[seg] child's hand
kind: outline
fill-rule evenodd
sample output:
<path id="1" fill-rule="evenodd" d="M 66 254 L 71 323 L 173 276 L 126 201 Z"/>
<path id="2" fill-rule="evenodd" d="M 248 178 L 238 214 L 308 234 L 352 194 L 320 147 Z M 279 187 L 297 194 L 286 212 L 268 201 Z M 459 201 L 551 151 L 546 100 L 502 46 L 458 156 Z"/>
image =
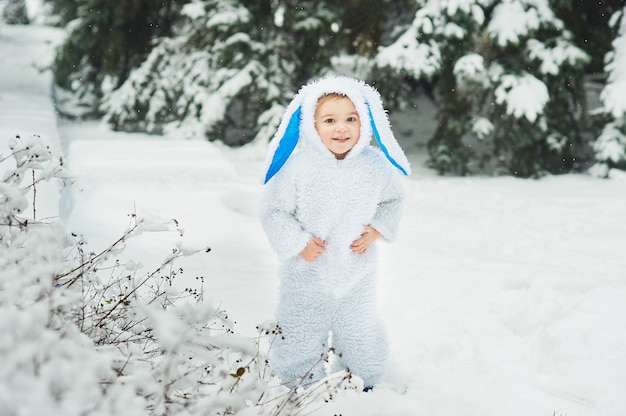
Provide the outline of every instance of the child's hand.
<path id="1" fill-rule="evenodd" d="M 350 247 L 354 253 L 362 254 L 365 253 L 372 243 L 381 236 L 380 232 L 370 226 L 365 226 L 364 231 L 360 238 L 356 240 L 352 243 Z"/>
<path id="2" fill-rule="evenodd" d="M 305 261 L 310 262 L 316 259 L 321 256 L 325 249 L 326 241 L 319 238 L 312 238 L 304 249 L 299 253 L 300 257 L 304 259 Z"/>

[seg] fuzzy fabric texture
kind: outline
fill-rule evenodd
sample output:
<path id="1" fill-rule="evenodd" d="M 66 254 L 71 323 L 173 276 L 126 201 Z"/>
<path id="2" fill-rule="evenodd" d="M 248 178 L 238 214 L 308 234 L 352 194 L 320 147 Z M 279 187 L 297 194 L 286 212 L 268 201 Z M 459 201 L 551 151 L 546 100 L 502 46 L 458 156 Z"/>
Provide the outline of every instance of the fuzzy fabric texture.
<path id="1" fill-rule="evenodd" d="M 276 318 L 282 329 L 282 337 L 274 342 L 270 363 L 274 373 L 290 386 L 309 372 L 312 376 L 303 383 L 314 382 L 324 377 L 324 362 L 319 359 L 327 352 L 329 330 L 333 335 L 333 347 L 338 355 L 339 365 L 348 368 L 369 386 L 376 384 L 385 372 L 388 360 L 388 349 L 384 326 L 377 315 L 377 241 L 363 254 L 353 253 L 349 246 L 361 236 L 366 225 L 376 228 L 386 240 L 394 240 L 397 231 L 403 194 L 398 171 L 408 174 L 411 168 L 392 133 L 378 93 L 366 84 L 347 77 L 332 77 L 316 81 L 302 88 L 287 110 L 270 149 L 266 163 L 266 183 L 260 205 L 260 219 L 269 240 L 280 261 L 280 291 Z M 318 98 L 330 92 L 342 93 L 353 101 L 361 120 L 361 133 L 359 141 L 342 160 L 338 160 L 323 144 L 314 126 L 314 114 Z M 327 241 L 325 252 L 311 263 L 304 260 L 298 255 L 313 236 Z M 377 131 L 388 153 L 369 145 Z M 295 146 L 293 134 L 299 147 L 294 151 Z"/>
<path id="2" fill-rule="evenodd" d="M 406 175 L 411 173 L 410 165 L 404 153 L 393 135 L 387 114 L 384 109 L 380 95 L 375 89 L 362 81 L 343 76 L 331 76 L 312 82 L 302 87 L 287 108 L 277 131 L 270 145 L 263 172 L 267 172 L 263 183 L 268 182 L 281 168 L 296 147 L 300 139 L 316 146 L 323 146 L 314 126 L 314 114 L 318 99 L 323 95 L 334 93 L 345 95 L 353 102 L 361 120 L 361 140 L 347 156 L 349 158 L 357 154 L 374 139 L 390 162 Z"/>

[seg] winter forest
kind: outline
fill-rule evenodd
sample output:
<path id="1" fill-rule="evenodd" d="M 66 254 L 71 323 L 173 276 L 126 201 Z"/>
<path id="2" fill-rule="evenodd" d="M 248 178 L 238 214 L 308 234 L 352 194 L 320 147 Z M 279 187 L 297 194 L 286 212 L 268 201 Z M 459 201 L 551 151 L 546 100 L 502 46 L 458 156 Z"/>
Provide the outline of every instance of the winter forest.
<path id="1" fill-rule="evenodd" d="M 130 415 L 527 416 L 616 416 L 626 414 L 626 67 L 626 3 L 619 0 L 0 0 L 0 379 L 0 416 L 45 415 Z M 278 264 L 258 221 L 263 159 L 288 103 L 304 83 L 328 74 L 349 75 L 366 81 L 380 92 L 397 138 L 412 164 L 413 175 L 402 179 L 407 193 L 398 240 L 380 244 L 380 312 L 389 336 L 392 361 L 384 381 L 367 393 L 360 378 L 338 364 L 332 340 L 321 358 L 328 376 L 314 386 L 290 388 L 271 374 L 268 357 L 281 328 L 275 321 Z"/>

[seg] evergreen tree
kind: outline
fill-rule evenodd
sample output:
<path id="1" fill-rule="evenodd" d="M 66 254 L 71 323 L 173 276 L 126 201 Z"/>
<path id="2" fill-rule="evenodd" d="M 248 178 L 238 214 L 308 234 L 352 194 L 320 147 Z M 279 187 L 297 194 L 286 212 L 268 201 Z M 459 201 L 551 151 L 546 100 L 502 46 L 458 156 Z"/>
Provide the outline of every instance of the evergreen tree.
<path id="1" fill-rule="evenodd" d="M 87 102 L 87 106 L 94 106 L 108 89 L 119 87 L 127 78 L 132 68 L 140 63 L 150 50 L 152 40 L 159 36 L 163 36 L 169 33 L 172 19 L 177 13 L 180 4 L 188 0 L 171 0 L 156 2 L 149 0 L 77 0 L 75 4 L 75 17 L 68 26 L 70 32 L 65 41 L 58 49 L 53 66 L 56 84 L 74 93 L 78 97 Z M 68 18 L 74 14 L 74 9 L 67 13 Z"/>
<path id="2" fill-rule="evenodd" d="M 274 7 L 275 26 L 272 32 L 272 36 L 280 40 L 277 51 L 287 63 L 293 66 L 293 74 L 285 73 L 292 81 L 292 88 L 296 89 L 309 80 L 328 70 L 331 60 L 342 48 L 342 32 L 341 9 L 334 1 L 296 0 L 286 0 L 273 3 Z"/>
<path id="3" fill-rule="evenodd" d="M 550 0 L 550 4 L 558 17 L 563 21 L 566 28 L 572 33 L 574 43 L 588 54 L 591 58 L 585 69 L 585 73 L 602 73 L 604 69 L 604 57 L 611 49 L 611 41 L 615 38 L 617 28 L 609 25 L 609 21 L 614 13 L 622 9 L 625 4 L 624 0 L 599 0 L 595 1 L 583 0 Z"/>
<path id="4" fill-rule="evenodd" d="M 382 49 L 377 61 L 380 66 L 392 68 L 417 80 L 430 80 L 434 85 L 434 95 L 438 108 L 438 128 L 429 142 L 430 164 L 441 173 L 454 172 L 465 174 L 469 170 L 477 147 L 486 147 L 481 162 L 491 157 L 507 172 L 525 177 L 539 175 L 545 172 L 563 172 L 573 168 L 576 151 L 580 151 L 580 106 L 584 101 L 582 90 L 582 70 L 588 58 L 584 52 L 572 44 L 571 35 L 552 11 L 546 0 L 470 0 L 463 2 L 449 0 L 423 1 L 410 27 L 391 45 Z"/>
<path id="5" fill-rule="evenodd" d="M 345 44 L 347 53 L 351 55 L 367 56 L 371 56 L 375 55 L 383 33 L 386 16 L 385 10 L 389 3 L 394 3 L 387 0 L 352 0 L 347 2 L 338 0 L 334 3 L 343 9 L 341 11 L 342 32 L 346 39 Z"/>
<path id="6" fill-rule="evenodd" d="M 64 26 L 74 19 L 78 17 L 79 2 L 72 0 L 44 0 L 44 2 L 50 6 L 50 12 L 58 18 L 57 23 L 60 26 Z"/>
<path id="7" fill-rule="evenodd" d="M 101 108 L 109 122 L 117 129 L 166 133 L 171 129 L 184 130 L 186 137 L 202 137 L 236 146 L 257 138 L 265 140 L 272 136 L 282 114 L 283 106 L 297 89 L 298 85 L 323 72 L 330 66 L 330 60 L 338 49 L 336 37 L 342 27 L 336 9 L 324 2 L 312 1 L 287 2 L 239 0 L 205 0 L 190 3 L 184 7 L 172 37 L 158 39 L 148 58 L 136 69 L 121 87 L 114 90 L 106 98 Z"/>
<path id="8" fill-rule="evenodd" d="M 151 31 L 137 38 L 134 45 L 119 39 L 128 31 L 137 31 L 134 10 L 119 10 L 112 16 L 111 0 L 80 0 L 77 7 L 66 0 L 48 0 L 71 21 L 71 33 L 57 55 L 55 68 L 57 82 L 78 97 L 85 97 L 116 129 L 160 133 L 183 128 L 186 136 L 221 140 L 230 145 L 240 145 L 256 138 L 263 139 L 270 137 L 277 125 L 284 106 L 301 85 L 332 70 L 332 59 L 344 53 L 370 55 L 377 49 L 384 21 L 384 4 L 390 0 L 353 0 L 346 2 L 335 0 L 197 0 L 189 2 L 180 13 L 174 6 L 185 0 L 158 3 L 146 11 L 147 15 L 167 16 L 170 31 Z M 139 4 L 142 0 L 115 0 L 121 3 Z"/>
<path id="9" fill-rule="evenodd" d="M 28 11 L 24 0 L 8 0 L 2 12 L 3 17 L 4 21 L 8 24 L 29 24 Z"/>
<path id="10" fill-rule="evenodd" d="M 626 18 L 624 18 L 626 7 L 614 15 L 610 25 L 617 31 L 617 37 L 612 41 L 613 50 L 607 55 L 605 71 L 607 75 L 607 83 L 601 94 L 601 99 L 604 105 L 603 119 L 607 122 L 597 140 L 593 143 L 593 147 L 597 164 L 593 166 L 593 171 L 596 175 L 605 177 L 610 175 L 611 169 L 619 169 L 626 170 L 626 98 L 624 93 L 626 82 Z"/>
<path id="11" fill-rule="evenodd" d="M 366 77 L 371 84 L 376 86 L 383 97 L 385 104 L 390 110 L 399 109 L 404 109 L 408 106 L 415 107 L 414 100 L 424 89 L 431 97 L 432 89 L 431 80 L 427 78 L 415 78 L 404 70 L 396 71 L 389 67 L 376 65 L 376 55 L 374 55 L 372 62 L 369 66 Z M 382 47 L 389 46 L 411 27 L 418 5 L 415 0 L 384 0 L 383 5 L 380 36 L 376 45 L 376 53 Z"/>

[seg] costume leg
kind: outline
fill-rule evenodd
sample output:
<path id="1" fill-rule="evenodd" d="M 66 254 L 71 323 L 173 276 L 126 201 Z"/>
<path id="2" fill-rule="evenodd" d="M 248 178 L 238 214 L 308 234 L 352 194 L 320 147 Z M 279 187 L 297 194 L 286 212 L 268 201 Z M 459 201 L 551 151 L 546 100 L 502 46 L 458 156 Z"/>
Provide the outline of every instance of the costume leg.
<path id="1" fill-rule="evenodd" d="M 364 380 L 365 386 L 372 386 L 380 380 L 387 368 L 389 352 L 386 333 L 382 320 L 377 316 L 376 285 L 376 276 L 372 273 L 359 281 L 348 294 L 337 300 L 336 308 L 337 312 L 333 321 L 333 345 L 336 352 L 340 357 L 339 363 Z"/>
<path id="2" fill-rule="evenodd" d="M 306 377 L 302 381 L 302 385 L 306 387 L 325 377 L 324 360 L 328 347 L 328 337 L 331 323 L 328 296 L 313 284 L 305 284 L 311 280 L 302 275 L 294 278 L 301 280 L 297 286 L 287 282 L 281 285 L 277 315 L 277 320 L 282 330 L 282 335 L 277 338 L 272 347 L 270 359 L 271 366 L 275 374 L 280 377 L 284 384 L 291 388 L 295 386 L 299 378 Z"/>

